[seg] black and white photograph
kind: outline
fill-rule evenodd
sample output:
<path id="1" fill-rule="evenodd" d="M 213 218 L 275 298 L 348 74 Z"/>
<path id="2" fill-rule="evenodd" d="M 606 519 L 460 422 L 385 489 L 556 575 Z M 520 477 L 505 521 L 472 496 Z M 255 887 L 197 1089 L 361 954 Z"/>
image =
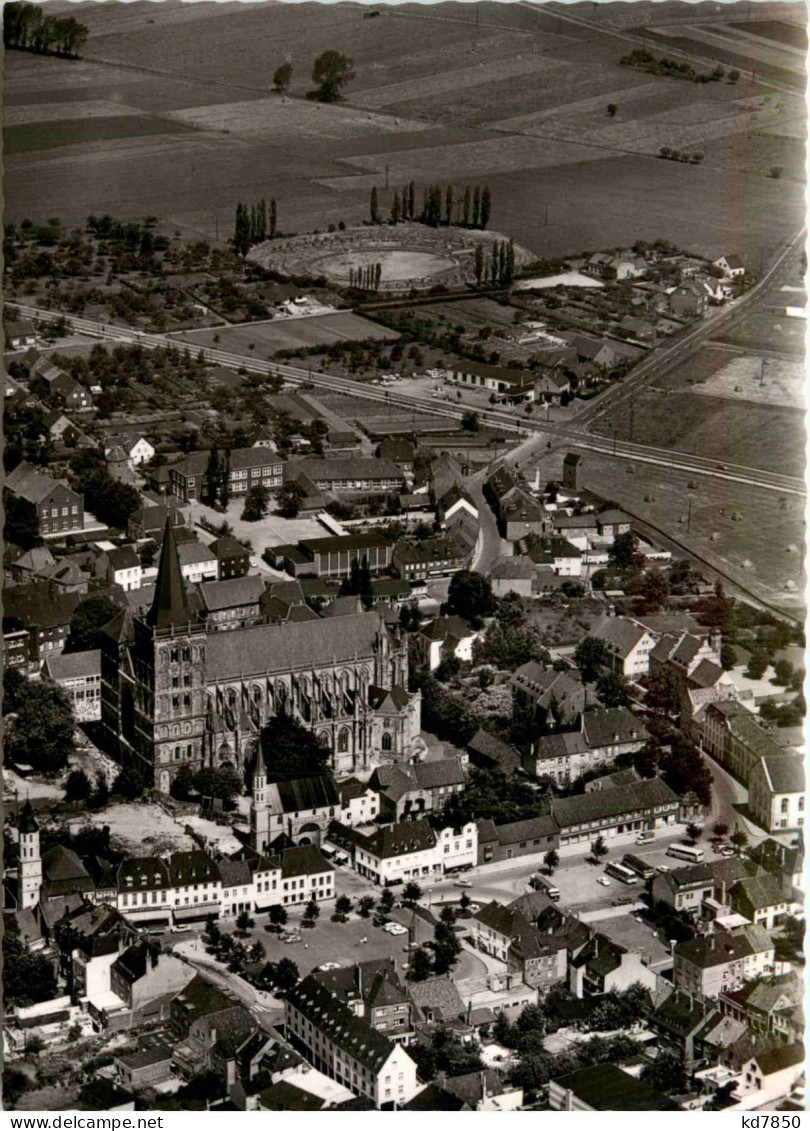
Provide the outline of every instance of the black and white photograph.
<path id="1" fill-rule="evenodd" d="M 801 1128 L 804 1108 L 806 457 L 805 402 L 808 5 L 796 0 L 6 0 L 3 16 L 3 1091 L 10 1128 L 194 1131 L 188 1111 L 235 1131 L 242 1113 L 268 1113 L 286 1131 L 299 1113 L 429 1113 L 531 1113 L 585 1131 L 605 1112 L 716 1114 L 725 1128 Z"/>

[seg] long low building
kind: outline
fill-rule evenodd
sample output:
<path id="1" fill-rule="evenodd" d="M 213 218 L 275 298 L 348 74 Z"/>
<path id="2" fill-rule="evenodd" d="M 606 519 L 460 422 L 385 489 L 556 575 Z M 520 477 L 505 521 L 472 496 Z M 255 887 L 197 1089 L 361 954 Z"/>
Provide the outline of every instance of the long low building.
<path id="1" fill-rule="evenodd" d="M 459 829 L 447 828 L 436 831 L 424 820 L 406 821 L 396 824 L 386 825 L 369 835 L 337 822 L 330 827 L 329 840 L 338 847 L 348 852 L 354 869 L 374 882 L 382 885 L 441 876 L 445 872 L 477 864 L 478 840 L 476 823 L 471 822 Z"/>
<path id="2" fill-rule="evenodd" d="M 559 827 L 561 846 L 585 842 L 600 834 L 608 837 L 635 832 L 652 831 L 664 825 L 672 825 L 678 820 L 679 798 L 659 777 L 618 788 L 597 791 L 555 800 L 551 803 L 552 813 Z"/>
<path id="3" fill-rule="evenodd" d="M 294 576 L 314 576 L 328 578 L 344 578 L 349 576 L 353 562 L 366 562 L 371 573 L 378 573 L 390 569 L 395 545 L 380 531 L 368 531 L 303 540 L 294 545 L 278 546 L 269 551 L 277 567 L 282 568 Z"/>
<path id="4" fill-rule="evenodd" d="M 294 479 L 303 474 L 316 485 L 319 490 L 334 493 L 371 494 L 401 491 L 405 483 L 404 474 L 396 465 L 384 459 L 364 457 L 331 458 L 311 458 L 292 461 L 285 466 L 285 481 Z"/>

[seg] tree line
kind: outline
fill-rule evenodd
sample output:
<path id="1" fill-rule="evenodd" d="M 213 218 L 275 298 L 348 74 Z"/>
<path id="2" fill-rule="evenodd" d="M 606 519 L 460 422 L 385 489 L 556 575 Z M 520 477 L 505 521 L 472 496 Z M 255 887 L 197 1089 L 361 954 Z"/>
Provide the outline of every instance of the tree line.
<path id="1" fill-rule="evenodd" d="M 73 17 L 46 16 L 40 6 L 20 0 L 14 0 L 3 8 L 3 39 L 5 48 L 9 50 L 21 50 L 76 58 L 88 38 L 88 28 Z"/>
<path id="2" fill-rule="evenodd" d="M 349 275 L 349 286 L 359 289 L 377 291 L 380 287 L 382 268 L 381 262 L 377 262 L 366 266 L 355 268 L 350 268 Z"/>
<path id="3" fill-rule="evenodd" d="M 416 213 L 416 194 L 415 185 L 413 180 L 400 191 L 395 189 L 390 205 L 389 222 L 395 224 L 401 221 L 418 221 L 432 227 L 453 226 L 485 230 L 490 220 L 492 203 L 489 186 L 465 186 L 463 195 L 457 198 L 452 184 L 448 184 L 443 191 L 440 183 L 424 187 L 421 212 Z M 370 223 L 377 224 L 382 222 L 378 187 L 373 185 L 370 195 Z"/>
<path id="4" fill-rule="evenodd" d="M 277 209 L 276 200 L 272 197 L 268 207 L 263 197 L 258 203 L 249 206 L 240 202 L 236 205 L 233 245 L 237 253 L 244 256 L 253 245 L 275 237 L 277 233 Z"/>

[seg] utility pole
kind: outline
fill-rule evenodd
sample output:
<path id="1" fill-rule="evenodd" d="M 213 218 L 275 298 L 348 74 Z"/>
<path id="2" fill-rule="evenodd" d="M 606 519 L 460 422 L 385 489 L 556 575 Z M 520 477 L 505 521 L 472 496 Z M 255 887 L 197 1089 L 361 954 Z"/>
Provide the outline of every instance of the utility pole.
<path id="1" fill-rule="evenodd" d="M 634 416 L 634 391 L 631 387 L 630 400 L 629 433 L 629 441 L 632 442 L 633 438 Z"/>
<path id="2" fill-rule="evenodd" d="M 687 533 L 689 533 L 691 529 L 692 500 L 690 498 L 688 504 L 687 527 Z"/>

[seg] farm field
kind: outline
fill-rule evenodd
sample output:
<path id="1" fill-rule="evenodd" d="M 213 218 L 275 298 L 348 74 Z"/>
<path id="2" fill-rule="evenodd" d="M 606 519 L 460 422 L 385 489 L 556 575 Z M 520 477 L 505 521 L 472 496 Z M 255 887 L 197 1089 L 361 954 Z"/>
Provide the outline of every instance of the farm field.
<path id="1" fill-rule="evenodd" d="M 803 28 L 777 20 L 759 20 L 747 22 L 731 22 L 729 26 L 768 40 L 774 40 L 788 45 L 800 50 L 806 51 L 808 44 L 807 31 Z"/>
<path id="2" fill-rule="evenodd" d="M 713 62 L 719 62 L 727 67 L 756 72 L 761 79 L 801 92 L 804 85 L 803 69 L 788 52 L 781 53 L 782 66 L 761 60 L 759 56 L 766 53 L 748 42 L 734 42 L 698 28 L 679 27 L 671 32 L 649 28 L 638 29 L 646 40 L 659 45 L 665 50 L 669 47 L 696 54 Z"/>
<path id="3" fill-rule="evenodd" d="M 765 600 L 795 609 L 803 604 L 805 583 L 801 567 L 801 554 L 788 551 L 788 546 L 800 547 L 805 537 L 804 501 L 796 496 L 781 497 L 775 492 L 704 476 L 694 476 L 652 465 L 616 460 L 584 451 L 581 468 L 584 486 L 610 499 L 634 514 L 642 516 L 664 533 L 682 543 Z M 551 478 L 559 464 L 559 455 L 553 455 L 540 462 L 540 479 Z M 691 523 L 687 532 L 687 519 L 691 500 Z M 794 582 L 796 591 L 786 588 L 786 582 Z M 689 481 L 696 483 L 696 489 L 688 488 Z M 703 454 L 715 454 L 710 447 Z"/>
<path id="4" fill-rule="evenodd" d="M 8 53 L 4 84 L 8 118 L 5 193 L 8 220 L 61 218 L 70 224 L 103 211 L 124 218 L 155 214 L 189 238 L 228 239 L 237 200 L 276 197 L 283 232 L 307 231 L 366 220 L 370 187 L 379 186 L 383 215 L 397 186 L 452 181 L 458 199 L 466 185 L 487 181 L 494 195 L 491 223 L 540 257 L 660 237 L 716 255 L 732 244 L 741 253 L 771 251 L 799 226 L 803 210 L 803 106 L 763 102 L 769 93 L 751 82 L 695 84 L 660 78 L 617 65 L 629 42 L 611 28 L 615 8 L 561 11 L 483 1 L 473 14 L 458 4 L 403 4 L 370 20 L 354 7 L 311 3 L 186 5 L 175 2 L 108 5 L 51 1 L 89 25 L 84 59 L 75 62 Z M 328 47 L 352 54 L 355 76 L 342 103 L 334 107 L 306 101 L 311 60 Z M 796 45 L 756 36 L 755 20 L 751 32 L 712 24 L 706 34 L 725 36 L 737 52 L 757 50 L 796 66 Z M 701 168 L 649 159 L 662 145 L 706 152 Z M 290 95 L 281 99 L 270 91 L 273 69 L 289 55 L 294 63 Z M 670 8 L 644 5 L 638 16 L 661 28 Z M 779 184 L 765 176 L 773 164 L 785 170 Z M 610 101 L 619 108 L 612 119 L 604 110 Z"/>
<path id="5" fill-rule="evenodd" d="M 719 375 L 736 355 L 719 349 L 705 348 L 670 373 L 636 394 L 632 409 L 634 428 L 632 439 L 636 442 L 712 457 L 722 461 L 800 476 L 805 473 L 805 440 L 803 412 L 795 408 L 753 402 L 734 396 L 716 395 L 723 387 Z M 630 439 L 630 404 L 625 402 L 610 411 L 610 425 L 603 417 L 594 424 L 594 431 L 606 436 L 615 433 L 620 440 Z"/>
<path id="6" fill-rule="evenodd" d="M 239 326 L 221 327 L 214 330 L 192 331 L 172 336 L 198 346 L 205 346 L 261 358 L 280 349 L 304 347 L 342 341 L 369 339 L 395 341 L 399 336 L 396 332 L 352 313 L 338 313 L 313 317 L 281 319 L 270 322 L 257 322 Z"/>

